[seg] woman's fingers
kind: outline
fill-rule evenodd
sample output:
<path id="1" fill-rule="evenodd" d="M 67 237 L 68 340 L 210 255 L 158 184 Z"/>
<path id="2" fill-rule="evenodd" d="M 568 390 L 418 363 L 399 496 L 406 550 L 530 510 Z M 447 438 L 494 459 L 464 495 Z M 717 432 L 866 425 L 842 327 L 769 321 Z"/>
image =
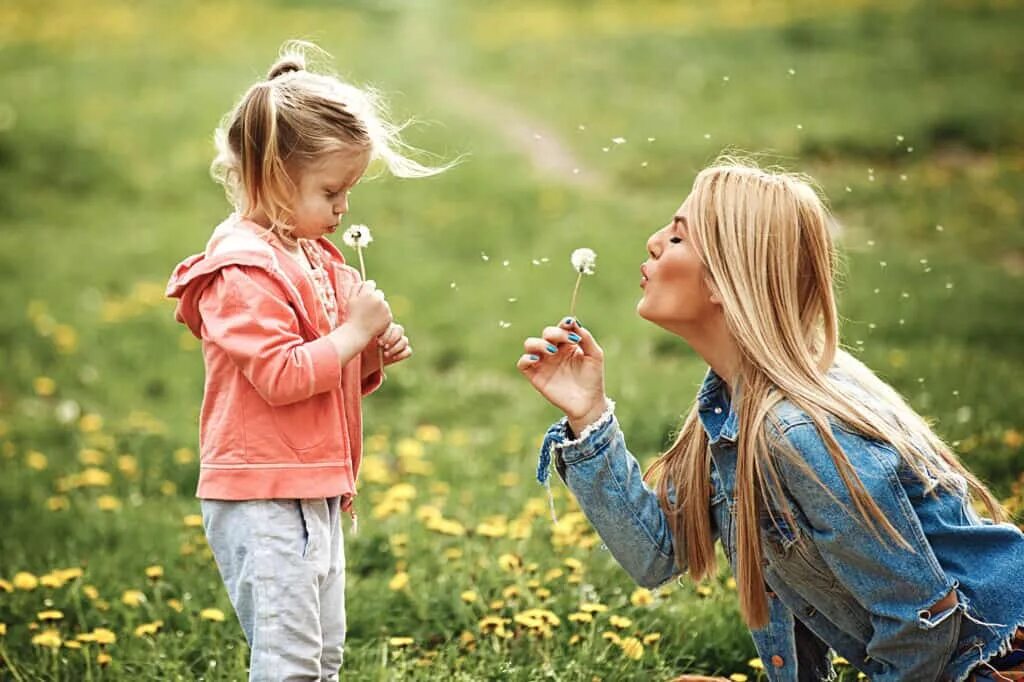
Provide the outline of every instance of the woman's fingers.
<path id="1" fill-rule="evenodd" d="M 541 360 L 539 355 L 527 353 L 522 355 L 517 362 L 516 366 L 519 371 L 524 372 L 534 366 Z"/>
<path id="2" fill-rule="evenodd" d="M 570 317 L 562 320 L 559 326 L 561 329 L 574 334 L 579 337 L 578 344 L 585 355 L 599 360 L 603 358 L 603 351 L 592 335 L 586 328 L 579 325 L 578 321 Z"/>
<path id="3" fill-rule="evenodd" d="M 558 351 L 558 346 L 542 338 L 530 337 L 524 343 L 524 351 L 528 354 L 537 355 L 541 357 L 555 355 Z"/>

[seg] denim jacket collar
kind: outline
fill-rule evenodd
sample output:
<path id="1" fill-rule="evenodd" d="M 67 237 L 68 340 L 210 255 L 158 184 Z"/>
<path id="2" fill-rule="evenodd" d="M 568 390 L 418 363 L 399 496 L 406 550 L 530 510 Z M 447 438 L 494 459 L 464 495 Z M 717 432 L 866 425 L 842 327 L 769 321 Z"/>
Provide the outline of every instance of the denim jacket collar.
<path id="1" fill-rule="evenodd" d="M 721 440 L 736 443 L 738 428 L 738 413 L 733 409 L 733 405 L 737 403 L 738 389 L 730 401 L 728 386 L 722 378 L 709 367 L 697 396 L 699 417 L 711 445 L 717 444 Z"/>

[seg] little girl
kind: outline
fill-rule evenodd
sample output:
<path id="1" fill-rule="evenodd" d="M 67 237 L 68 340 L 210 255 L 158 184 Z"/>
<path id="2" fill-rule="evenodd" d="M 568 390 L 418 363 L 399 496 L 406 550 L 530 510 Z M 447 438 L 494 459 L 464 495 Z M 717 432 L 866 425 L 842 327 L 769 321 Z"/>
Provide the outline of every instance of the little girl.
<path id="1" fill-rule="evenodd" d="M 665 225 L 650 237 L 641 271 L 638 315 L 685 340 L 710 366 L 677 440 L 648 473 L 656 488 L 646 486 L 605 395 L 602 350 L 590 333 L 570 317 L 526 342 L 518 367 L 539 392 L 567 415 L 545 437 L 538 477 L 545 483 L 552 450 L 557 470 L 616 559 L 642 585 L 654 587 L 687 570 L 696 581 L 715 573 L 714 541 L 720 541 L 736 578 L 741 609 L 771 681 L 832 679 L 830 647 L 875 681 L 1015 680 L 1024 675 L 1024 533 L 1008 522 L 995 499 L 896 392 L 838 345 L 838 312 L 832 286 L 834 261 L 827 210 L 803 179 L 725 160 L 699 174 L 688 197 Z M 973 493 L 997 522 L 980 518 L 969 501 Z"/>
<path id="2" fill-rule="evenodd" d="M 381 385 L 382 366 L 408 359 L 413 351 L 402 327 L 394 322 L 383 293 L 347 264 L 325 235 L 334 232 L 348 208 L 348 194 L 373 159 L 382 159 L 396 176 L 428 176 L 444 169 L 426 167 L 404 156 L 396 128 L 384 120 L 373 96 L 331 76 L 306 71 L 303 51 L 311 44 L 289 42 L 265 79 L 251 86 L 217 132 L 214 172 L 237 210 L 215 229 L 204 251 L 177 265 L 166 292 L 178 300 L 176 315 L 202 342 L 206 376 L 200 423 L 201 466 L 198 488 L 206 534 L 230 598 L 251 648 L 250 680 L 337 679 L 345 639 L 344 558 L 339 513 L 351 512 L 361 454 L 361 398 Z"/>

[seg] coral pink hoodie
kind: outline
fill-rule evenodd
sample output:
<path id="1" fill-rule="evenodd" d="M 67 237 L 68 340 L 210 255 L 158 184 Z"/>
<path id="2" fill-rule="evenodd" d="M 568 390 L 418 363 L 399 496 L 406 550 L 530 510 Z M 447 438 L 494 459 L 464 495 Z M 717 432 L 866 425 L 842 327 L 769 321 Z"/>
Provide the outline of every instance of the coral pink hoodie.
<path id="1" fill-rule="evenodd" d="M 216 228 L 203 253 L 190 256 L 176 267 L 168 284 L 166 296 L 178 299 L 176 318 L 201 339 L 206 373 L 200 424 L 201 465 L 197 497 L 230 500 L 343 496 L 345 509 L 350 507 L 361 457 L 361 397 L 380 387 L 380 371 L 361 380 L 361 354 L 342 367 L 333 345 L 324 337 L 332 330 L 312 281 L 298 264 L 261 227 L 234 214 Z M 339 251 L 325 238 L 316 241 L 338 300 L 338 324 L 345 322 L 349 292 L 361 281 L 358 272 L 346 265 Z"/>

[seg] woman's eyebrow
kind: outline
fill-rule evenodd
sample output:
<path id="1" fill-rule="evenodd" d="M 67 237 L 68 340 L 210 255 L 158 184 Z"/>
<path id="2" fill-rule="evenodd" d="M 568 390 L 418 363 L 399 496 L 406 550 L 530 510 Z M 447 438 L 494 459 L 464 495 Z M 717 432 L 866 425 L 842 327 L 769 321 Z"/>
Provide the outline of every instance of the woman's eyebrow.
<path id="1" fill-rule="evenodd" d="M 687 226 L 686 218 L 682 215 L 675 215 L 673 218 L 673 226 L 680 226 L 685 229 Z"/>

